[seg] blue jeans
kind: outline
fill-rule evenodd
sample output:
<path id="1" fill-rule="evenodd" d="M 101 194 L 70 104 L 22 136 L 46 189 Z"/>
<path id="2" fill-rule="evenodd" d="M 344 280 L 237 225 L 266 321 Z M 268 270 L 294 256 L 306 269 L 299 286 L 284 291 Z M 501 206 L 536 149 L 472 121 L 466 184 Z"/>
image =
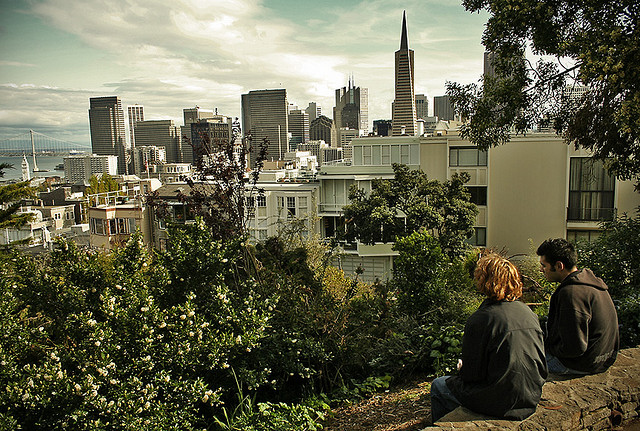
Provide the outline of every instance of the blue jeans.
<path id="1" fill-rule="evenodd" d="M 590 373 L 582 371 L 574 370 L 567 367 L 556 357 L 552 355 L 547 353 L 545 356 L 549 373 L 559 375 L 587 375 Z"/>
<path id="2" fill-rule="evenodd" d="M 455 410 L 461 404 L 451 392 L 447 386 L 445 381 L 451 376 L 443 376 L 435 379 L 431 384 L 431 404 L 432 422 L 434 423 L 451 411 Z"/>

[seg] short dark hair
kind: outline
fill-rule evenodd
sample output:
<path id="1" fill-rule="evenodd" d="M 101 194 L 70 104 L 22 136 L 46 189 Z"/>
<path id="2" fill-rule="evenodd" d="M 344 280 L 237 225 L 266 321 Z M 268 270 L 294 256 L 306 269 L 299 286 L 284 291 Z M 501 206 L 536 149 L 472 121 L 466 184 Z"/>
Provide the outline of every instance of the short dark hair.
<path id="1" fill-rule="evenodd" d="M 538 256 L 544 256 L 545 260 L 553 266 L 557 261 L 562 262 L 565 267 L 570 269 L 577 265 L 577 254 L 574 245 L 566 240 L 561 238 L 557 238 L 555 239 L 549 239 L 544 241 L 538 248 L 536 252 Z"/>

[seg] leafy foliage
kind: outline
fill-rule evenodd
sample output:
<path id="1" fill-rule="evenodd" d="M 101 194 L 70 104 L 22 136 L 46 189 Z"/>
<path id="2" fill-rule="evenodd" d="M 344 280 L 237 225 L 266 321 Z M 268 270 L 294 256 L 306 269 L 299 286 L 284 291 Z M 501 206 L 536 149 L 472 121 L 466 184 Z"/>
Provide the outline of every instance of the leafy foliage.
<path id="1" fill-rule="evenodd" d="M 251 153 L 251 139 L 246 144 L 239 141 L 239 126 L 235 127 L 230 140 L 213 140 L 209 134 L 202 132 L 198 145 L 194 146 L 195 172 L 194 176 L 184 178 L 191 189 L 188 193 L 178 193 L 178 200 L 187 205 L 194 215 L 201 217 L 212 232 L 215 239 L 221 240 L 243 237 L 247 234 L 248 215 L 247 202 L 265 192 L 257 186 L 268 144 L 267 138 L 260 144 L 255 168 L 247 176 L 247 155 Z M 147 202 L 156 209 L 156 214 L 162 219 L 166 214 L 166 203 L 159 198 L 157 192 L 150 195 Z"/>
<path id="2" fill-rule="evenodd" d="M 371 244 L 378 242 L 390 242 L 421 229 L 427 229 L 439 243 L 441 248 L 449 257 L 460 256 L 468 247 L 465 240 L 472 236 L 477 209 L 470 201 L 470 196 L 463 185 L 469 180 L 468 175 L 453 175 L 452 179 L 442 183 L 436 180 L 429 180 L 423 171 L 409 169 L 406 165 L 393 164 L 395 177 L 391 180 L 376 179 L 372 183 L 371 193 L 367 196 L 364 190 L 353 187 L 349 193 L 350 203 L 343 208 L 347 223 L 345 237 L 349 240 L 358 239 L 364 243 Z"/>
<path id="3" fill-rule="evenodd" d="M 633 217 L 624 214 L 615 220 L 604 222 L 602 234 L 595 241 L 578 243 L 578 254 L 581 266 L 590 268 L 607 283 L 611 295 L 617 307 L 620 326 L 621 344 L 625 346 L 637 346 L 640 342 L 640 211 Z"/>
<path id="4" fill-rule="evenodd" d="M 19 228 L 33 219 L 34 215 L 31 213 L 16 214 L 20 207 L 22 199 L 35 197 L 35 190 L 28 184 L 31 182 L 27 181 L 3 185 L 0 186 L 0 228 Z M 4 163 L 0 165 L 0 178 L 4 176 L 4 169 L 12 168 L 12 165 Z"/>
<path id="5" fill-rule="evenodd" d="M 598 2 L 565 0 L 559 1 L 514 2 L 507 0 L 463 0 L 462 4 L 470 12 L 488 11 L 490 15 L 483 38 L 483 45 L 494 55 L 495 78 L 485 76 L 482 87 L 448 83 L 448 92 L 456 109 L 471 121 L 462 128 L 462 135 L 483 149 L 509 141 L 512 128 L 517 133 L 523 133 L 544 120 L 553 124 L 568 142 L 592 151 L 597 158 L 609 160 L 609 166 L 615 174 L 624 179 L 640 178 L 640 88 L 638 78 L 640 74 L 640 32 L 639 23 L 640 9 L 637 2 L 631 0 Z M 568 82 L 586 86 L 590 89 L 582 98 L 570 104 L 562 100 L 562 90 Z M 540 61 L 534 66 L 524 59 L 525 48 L 528 43 L 535 54 L 554 56 L 557 61 Z"/>

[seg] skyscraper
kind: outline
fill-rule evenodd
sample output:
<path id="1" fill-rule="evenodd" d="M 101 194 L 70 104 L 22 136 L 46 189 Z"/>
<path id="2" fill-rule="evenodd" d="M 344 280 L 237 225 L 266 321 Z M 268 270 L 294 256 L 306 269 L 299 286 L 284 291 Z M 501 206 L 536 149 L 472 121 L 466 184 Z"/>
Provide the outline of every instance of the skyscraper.
<path id="1" fill-rule="evenodd" d="M 127 106 L 128 120 L 129 131 L 130 141 L 129 141 L 132 148 L 135 148 L 135 128 L 136 122 L 144 121 L 144 106 L 136 104 Z"/>
<path id="2" fill-rule="evenodd" d="M 404 133 L 411 136 L 415 135 L 417 130 L 417 123 L 414 87 L 414 51 L 408 48 L 408 37 L 406 21 L 406 12 L 403 12 L 402 32 L 401 37 L 400 49 L 395 52 L 395 98 L 393 106 L 392 121 L 392 136 L 398 136 Z"/>
<path id="3" fill-rule="evenodd" d="M 289 143 L 289 151 L 294 151 L 298 148 L 298 144 L 306 143 L 309 139 L 309 115 L 303 110 L 298 109 L 289 111 L 289 132 L 291 136 Z"/>
<path id="4" fill-rule="evenodd" d="M 318 103 L 314 102 L 310 102 L 308 106 L 305 110 L 305 111 L 309 116 L 309 120 L 310 124 L 312 122 L 321 115 L 321 107 L 316 104 Z"/>
<path id="5" fill-rule="evenodd" d="M 428 97 L 424 94 L 415 94 L 416 114 L 416 119 L 426 119 L 428 116 Z"/>
<path id="6" fill-rule="evenodd" d="M 250 165 L 254 166 L 264 138 L 269 139 L 266 154 L 267 160 L 281 160 L 287 150 L 288 142 L 288 102 L 285 88 L 273 90 L 255 90 L 242 95 L 242 126 L 245 138 L 250 134 L 252 138 L 252 146 L 250 154 Z"/>
<path id="7" fill-rule="evenodd" d="M 116 96 L 102 97 L 90 98 L 90 104 L 89 115 L 92 150 L 93 153 L 99 155 L 114 155 L 118 157 L 118 174 L 128 174 L 129 163 L 130 159 L 129 149 L 127 145 L 124 115 L 120 98 Z"/>
<path id="8" fill-rule="evenodd" d="M 170 163 L 178 163 L 182 162 L 182 141 L 180 131 L 180 127 L 175 125 L 173 120 L 149 120 L 136 123 L 135 136 L 136 146 L 157 147 L 165 147 L 166 161 Z M 135 166 L 134 172 L 138 173 L 144 171 L 144 166 Z"/>
<path id="9" fill-rule="evenodd" d="M 363 135 L 368 133 L 368 88 L 356 87 L 353 78 L 349 79 L 348 87 L 343 87 L 335 91 L 334 121 L 336 129 L 347 128 L 359 130 Z"/>
<path id="10" fill-rule="evenodd" d="M 324 140 L 331 147 L 338 147 L 339 142 L 337 136 L 337 132 L 334 121 L 323 115 L 319 115 L 315 120 L 311 122 L 310 127 L 310 140 Z"/>
<path id="11" fill-rule="evenodd" d="M 452 105 L 450 100 L 450 96 L 446 95 L 442 96 L 434 96 L 434 115 L 438 117 L 439 120 L 444 120 L 446 121 L 455 119 L 455 113 Z"/>

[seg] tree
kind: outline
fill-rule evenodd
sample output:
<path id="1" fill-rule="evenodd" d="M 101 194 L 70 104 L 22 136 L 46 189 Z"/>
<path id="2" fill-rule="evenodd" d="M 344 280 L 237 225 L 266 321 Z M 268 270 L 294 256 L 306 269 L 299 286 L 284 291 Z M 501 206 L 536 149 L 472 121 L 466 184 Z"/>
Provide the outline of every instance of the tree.
<path id="1" fill-rule="evenodd" d="M 484 0 L 463 0 L 462 4 L 470 13 L 486 10 L 491 14 L 483 36 L 483 45 L 494 55 L 495 77 L 484 76 L 481 86 L 447 83 L 447 89 L 455 109 L 469 122 L 462 127 L 461 135 L 484 149 L 509 142 L 511 133 L 524 133 L 542 121 L 551 122 L 567 142 L 592 151 L 595 157 L 607 161 L 609 169 L 621 179 L 640 179 L 640 28 L 640 4 L 633 0 L 601 1 L 573 0 L 541 1 Z M 568 83 L 585 86 L 589 89 L 581 98 L 570 100 L 562 97 L 562 91 Z M 535 66 L 523 57 L 527 44 L 535 54 L 555 57 L 556 61 L 540 60 Z"/>
<path id="2" fill-rule="evenodd" d="M 443 183 L 436 180 L 429 180 L 423 171 L 409 169 L 406 165 L 393 164 L 394 179 L 388 180 L 379 179 L 373 180 L 371 192 L 368 197 L 364 190 L 352 187 L 349 193 L 350 204 L 343 207 L 346 222 L 345 236 L 348 241 L 357 239 L 366 244 L 395 241 L 397 237 L 405 236 L 421 229 L 426 229 L 437 239 L 443 251 L 451 257 L 460 255 L 468 245 L 464 241 L 472 236 L 477 209 L 475 205 L 469 201 L 470 196 L 464 185 L 469 179 L 467 174 L 453 175 L 451 179 Z"/>
<path id="3" fill-rule="evenodd" d="M 26 181 L 0 186 L 0 229 L 5 228 L 19 228 L 33 219 L 34 213 L 26 213 L 16 214 L 21 205 L 21 200 L 25 198 L 35 197 L 35 190 L 29 185 L 30 181 Z M 4 176 L 4 170 L 13 167 L 9 164 L 3 163 L 0 166 L 0 178 Z"/>
<path id="4" fill-rule="evenodd" d="M 240 126 L 234 123 L 230 140 L 213 139 L 206 133 L 201 133 L 198 145 L 193 146 L 195 165 L 195 174 L 191 177 L 184 178 L 190 188 L 189 193 L 178 193 L 178 200 L 189 207 L 196 216 L 200 216 L 212 231 L 216 239 L 233 240 L 246 235 L 249 216 L 247 204 L 265 192 L 256 185 L 266 156 L 267 138 L 261 143 L 254 169 L 248 174 L 247 156 L 251 153 L 251 137 L 246 138 L 246 143 L 239 142 Z M 155 193 L 150 196 L 147 203 L 156 208 L 156 214 L 163 219 L 166 215 L 166 204 Z"/>

